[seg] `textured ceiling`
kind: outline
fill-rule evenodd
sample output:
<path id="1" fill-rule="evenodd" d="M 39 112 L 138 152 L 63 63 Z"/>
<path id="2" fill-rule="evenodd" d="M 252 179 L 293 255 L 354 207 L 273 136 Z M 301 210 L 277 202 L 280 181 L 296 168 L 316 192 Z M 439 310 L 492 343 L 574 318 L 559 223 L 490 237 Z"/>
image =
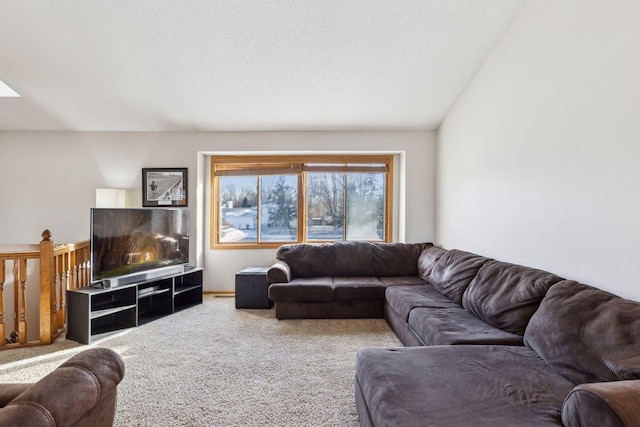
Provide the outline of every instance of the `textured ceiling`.
<path id="1" fill-rule="evenodd" d="M 233 0 L 223 1 L 201 0 L 89 0 L 42 1 L 36 0 L 3 0 L 0 9 L 0 79 L 20 94 L 21 98 L 0 98 L 0 130 L 142 131 L 291 130 L 430 130 L 436 128 L 524 5 L 526 0 L 414 0 L 392 1 L 370 0 Z"/>

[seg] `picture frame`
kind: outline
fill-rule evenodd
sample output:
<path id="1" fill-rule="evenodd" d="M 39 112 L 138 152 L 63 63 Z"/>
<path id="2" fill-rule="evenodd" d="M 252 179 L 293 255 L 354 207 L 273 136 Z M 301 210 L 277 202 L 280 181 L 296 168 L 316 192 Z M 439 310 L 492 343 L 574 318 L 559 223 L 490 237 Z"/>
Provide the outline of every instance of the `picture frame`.
<path id="1" fill-rule="evenodd" d="M 142 207 L 184 207 L 188 206 L 188 168 L 142 168 Z"/>

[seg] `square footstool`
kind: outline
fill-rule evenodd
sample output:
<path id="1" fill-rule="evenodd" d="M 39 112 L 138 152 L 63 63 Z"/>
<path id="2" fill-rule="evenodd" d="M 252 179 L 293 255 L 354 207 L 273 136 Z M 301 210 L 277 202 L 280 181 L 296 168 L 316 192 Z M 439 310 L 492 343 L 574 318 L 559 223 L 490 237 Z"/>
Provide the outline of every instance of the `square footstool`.
<path id="1" fill-rule="evenodd" d="M 271 308 L 272 304 L 268 297 L 268 290 L 269 284 L 267 280 L 267 272 L 270 267 L 248 267 L 236 273 L 235 280 L 235 298 L 236 308 L 249 308 L 266 309 Z"/>

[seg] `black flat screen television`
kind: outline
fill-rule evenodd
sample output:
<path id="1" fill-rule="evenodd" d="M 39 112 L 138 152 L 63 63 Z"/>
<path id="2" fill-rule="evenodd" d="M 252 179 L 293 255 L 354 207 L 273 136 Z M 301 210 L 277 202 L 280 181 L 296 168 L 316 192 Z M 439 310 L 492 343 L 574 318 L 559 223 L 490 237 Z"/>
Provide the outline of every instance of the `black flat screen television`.
<path id="1" fill-rule="evenodd" d="M 161 271 L 172 266 L 178 266 L 189 263 L 189 227 L 190 213 L 188 209 L 162 208 L 92 208 L 91 213 L 91 274 L 92 283 L 109 279 L 124 283 L 142 279 L 155 270 Z"/>

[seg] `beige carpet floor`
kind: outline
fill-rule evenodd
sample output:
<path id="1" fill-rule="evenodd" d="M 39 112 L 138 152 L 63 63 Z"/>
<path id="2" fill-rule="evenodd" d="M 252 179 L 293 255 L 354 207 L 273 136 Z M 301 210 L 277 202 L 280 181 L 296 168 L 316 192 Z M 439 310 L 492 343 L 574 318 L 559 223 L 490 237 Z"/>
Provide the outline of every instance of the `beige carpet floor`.
<path id="1" fill-rule="evenodd" d="M 236 310 L 234 299 L 206 296 L 203 304 L 119 333 L 90 345 L 113 348 L 122 356 L 126 365 L 125 377 L 119 388 L 119 399 L 115 425 L 120 426 L 359 426 L 354 400 L 354 364 L 357 351 L 366 347 L 401 346 L 399 341 L 383 319 L 276 320 L 274 310 Z M 0 351 L 0 382 L 35 382 L 73 355 L 88 347 L 62 338 L 50 346 Z"/>

